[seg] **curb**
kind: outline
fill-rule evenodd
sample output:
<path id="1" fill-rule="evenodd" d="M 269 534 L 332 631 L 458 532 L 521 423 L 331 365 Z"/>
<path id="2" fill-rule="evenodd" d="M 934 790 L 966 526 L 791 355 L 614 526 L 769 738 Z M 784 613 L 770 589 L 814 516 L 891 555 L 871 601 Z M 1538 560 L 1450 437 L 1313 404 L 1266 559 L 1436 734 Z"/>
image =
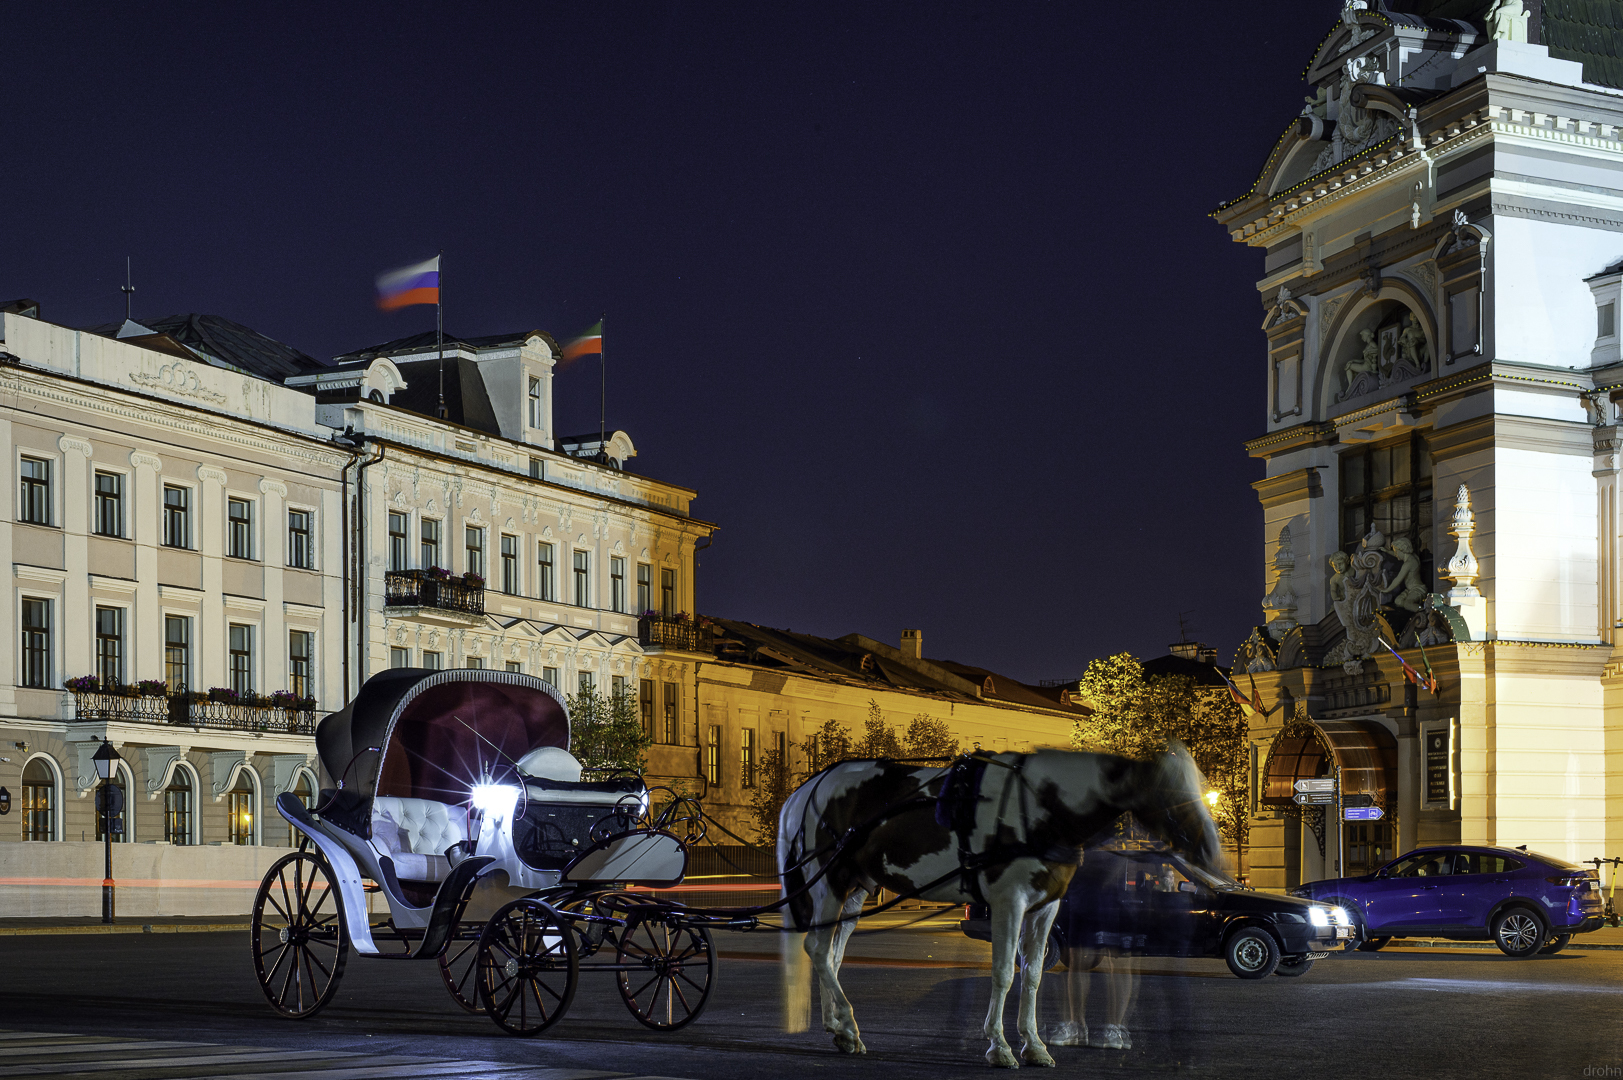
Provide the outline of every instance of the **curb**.
<path id="1" fill-rule="evenodd" d="M 56 936 L 79 935 L 134 934 L 157 934 L 249 931 L 250 923 L 230 923 L 165 924 L 161 923 L 93 924 L 81 926 L 0 927 L 0 937 L 11 936 Z"/>
<path id="2" fill-rule="evenodd" d="M 1417 940 L 1403 940 L 1400 945 L 1396 940 L 1388 948 L 1416 948 L 1461 949 L 1498 951 L 1497 946 L 1490 942 L 1415 939 Z M 1580 943 L 1574 942 L 1568 944 L 1562 951 L 1582 950 L 1587 951 L 1623 951 L 1623 944 L 1603 943 Z"/>

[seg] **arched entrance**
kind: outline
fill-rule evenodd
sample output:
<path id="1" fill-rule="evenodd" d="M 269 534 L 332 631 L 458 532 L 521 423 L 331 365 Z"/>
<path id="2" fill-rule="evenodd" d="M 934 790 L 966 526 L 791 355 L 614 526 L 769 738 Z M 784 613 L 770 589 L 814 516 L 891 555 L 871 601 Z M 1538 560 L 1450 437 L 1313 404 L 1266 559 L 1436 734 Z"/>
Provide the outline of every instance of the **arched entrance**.
<path id="1" fill-rule="evenodd" d="M 1266 807 L 1287 811 L 1287 883 L 1294 884 L 1313 876 L 1310 859 L 1291 859 L 1291 847 L 1303 843 L 1304 830 L 1312 832 L 1326 876 L 1355 876 L 1369 873 L 1395 856 L 1397 780 L 1396 741 L 1383 725 L 1372 719 L 1318 720 L 1303 716 L 1292 719 L 1273 742 L 1263 774 L 1259 802 Z M 1294 802 L 1296 780 L 1328 778 L 1339 775 L 1343 794 L 1367 794 L 1385 816 L 1379 821 L 1341 822 L 1339 851 L 1328 808 L 1302 807 Z"/>

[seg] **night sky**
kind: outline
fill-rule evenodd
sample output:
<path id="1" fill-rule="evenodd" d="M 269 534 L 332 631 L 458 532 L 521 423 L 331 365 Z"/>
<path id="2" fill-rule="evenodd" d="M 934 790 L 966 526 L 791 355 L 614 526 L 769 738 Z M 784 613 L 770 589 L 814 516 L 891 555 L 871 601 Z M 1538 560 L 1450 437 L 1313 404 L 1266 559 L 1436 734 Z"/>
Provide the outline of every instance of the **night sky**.
<path id="1" fill-rule="evenodd" d="M 8 10 L 5 66 L 7 224 L 0 250 L 0 296 L 38 299 L 48 320 L 78 327 L 121 319 L 124 256 L 135 261 L 135 317 L 199 311 L 234 319 L 321 358 L 433 327 L 432 307 L 382 314 L 371 303 L 375 274 L 444 251 L 447 330 L 471 336 L 539 327 L 566 339 L 608 312 L 608 423 L 636 441 L 632 470 L 698 490 L 694 514 L 722 526 L 699 571 L 700 611 L 834 637 L 853 631 L 894 643 L 903 627 L 922 628 L 926 652 L 1033 680 L 1077 676 L 1091 658 L 1122 650 L 1155 657 L 1179 636 L 1179 617 L 1226 662 L 1261 613 L 1263 530 L 1243 441 L 1264 431 L 1261 255 L 1231 242 L 1207 213 L 1248 188 L 1305 90 L 1297 77 L 1340 10 L 1333 0 L 1268 5 L 1021 3 L 897 5 L 490 4 L 26 5 Z M 558 378 L 560 432 L 596 430 L 599 370 L 589 357 Z"/>

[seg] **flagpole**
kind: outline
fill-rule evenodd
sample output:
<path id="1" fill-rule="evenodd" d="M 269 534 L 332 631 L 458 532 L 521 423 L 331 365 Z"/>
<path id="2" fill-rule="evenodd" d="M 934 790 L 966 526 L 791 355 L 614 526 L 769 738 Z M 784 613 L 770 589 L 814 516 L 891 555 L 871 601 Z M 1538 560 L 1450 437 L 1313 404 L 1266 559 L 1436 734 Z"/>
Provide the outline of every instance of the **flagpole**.
<path id="1" fill-rule="evenodd" d="M 438 288 L 436 292 L 436 339 L 438 359 L 438 378 L 439 380 L 437 417 L 443 420 L 447 418 L 444 393 L 443 340 L 443 250 L 441 248 L 437 262 L 437 274 Z"/>
<path id="2" fill-rule="evenodd" d="M 600 319 L 600 336 L 599 347 L 601 380 L 600 389 L 600 452 L 607 460 L 606 435 L 606 313 Z"/>

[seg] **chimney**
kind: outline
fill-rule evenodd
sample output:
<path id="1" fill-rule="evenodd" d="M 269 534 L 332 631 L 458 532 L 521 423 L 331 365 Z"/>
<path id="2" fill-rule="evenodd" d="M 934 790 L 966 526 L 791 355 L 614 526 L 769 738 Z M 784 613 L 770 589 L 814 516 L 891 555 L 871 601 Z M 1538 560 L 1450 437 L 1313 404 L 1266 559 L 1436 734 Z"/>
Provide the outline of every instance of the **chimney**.
<path id="1" fill-rule="evenodd" d="M 922 660 L 922 638 L 921 631 L 917 629 L 903 629 L 901 634 L 900 649 L 905 656 L 915 660 Z"/>

